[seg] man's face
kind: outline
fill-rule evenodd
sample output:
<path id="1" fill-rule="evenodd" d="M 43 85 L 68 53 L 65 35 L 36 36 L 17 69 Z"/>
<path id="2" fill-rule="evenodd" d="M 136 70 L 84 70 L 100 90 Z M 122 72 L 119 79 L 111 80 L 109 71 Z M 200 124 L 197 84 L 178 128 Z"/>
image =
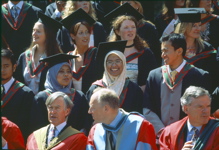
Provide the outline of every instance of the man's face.
<path id="1" fill-rule="evenodd" d="M 91 97 L 90 104 L 89 102 L 90 107 L 88 111 L 89 114 L 91 114 L 96 124 L 97 123 L 104 123 L 105 115 L 104 116 L 105 112 L 105 108 L 104 105 L 99 102 L 98 102 L 97 98 L 97 94 L 95 92 Z"/>
<path id="2" fill-rule="evenodd" d="M 174 49 L 174 48 L 171 43 L 172 42 L 167 41 L 166 42 L 162 42 L 161 47 L 161 57 L 163 58 L 165 65 L 167 65 L 174 66 L 179 60 L 179 58 L 182 54 L 178 51 L 180 51 L 179 49 L 175 50 Z"/>
<path id="3" fill-rule="evenodd" d="M 184 106 L 184 110 L 187 115 L 188 115 L 190 123 L 194 126 L 200 126 L 208 123 L 208 122 L 210 115 L 211 106 L 211 102 L 210 98 L 206 95 L 195 98 L 194 98 L 191 103 L 192 104 L 186 105 Z"/>
<path id="4" fill-rule="evenodd" d="M 13 76 L 13 72 L 14 72 L 16 68 L 16 64 L 14 65 L 13 66 L 11 60 L 5 57 L 1 57 L 1 80 L 2 84 L 4 84 L 8 82 L 12 77 Z"/>
<path id="5" fill-rule="evenodd" d="M 66 118 L 70 112 L 70 109 L 67 109 L 65 105 L 63 97 L 59 97 L 55 99 L 51 104 L 47 106 L 48 114 L 48 118 L 49 122 L 55 126 L 56 126 L 62 123 L 66 120 Z"/>

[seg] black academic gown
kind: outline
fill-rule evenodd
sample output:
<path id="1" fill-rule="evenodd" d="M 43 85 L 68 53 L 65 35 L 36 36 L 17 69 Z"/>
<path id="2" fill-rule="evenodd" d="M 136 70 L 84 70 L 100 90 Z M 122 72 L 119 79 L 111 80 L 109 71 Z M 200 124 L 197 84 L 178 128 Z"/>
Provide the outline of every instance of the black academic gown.
<path id="1" fill-rule="evenodd" d="M 212 94 L 211 110 L 212 114 L 213 113 L 218 109 L 219 109 L 219 85 L 214 91 Z"/>
<path id="2" fill-rule="evenodd" d="M 120 103 L 119 101 L 120 108 L 124 108 L 123 109 L 128 112 L 135 111 L 136 111 L 142 114 L 143 108 L 143 93 L 141 89 L 137 84 L 133 82 L 128 79 L 126 79 L 126 82 L 128 82 L 128 85 L 126 86 L 124 86 L 123 90 L 120 96 Z M 106 88 L 105 82 L 104 84 L 102 80 L 102 79 L 93 83 L 87 92 L 86 95 L 89 104 L 93 91 L 97 88 L 100 87 Z M 93 120 L 91 115 L 88 115 L 88 117 L 86 121 L 87 122 L 86 124 L 87 128 L 90 128 L 92 123 L 95 120 Z"/>
<path id="3" fill-rule="evenodd" d="M 139 86 L 145 85 L 146 84 L 146 80 L 148 76 L 149 72 L 157 67 L 157 63 L 155 59 L 155 57 L 153 53 L 149 48 L 145 48 L 143 53 L 139 58 L 138 56 L 138 72 L 139 70 L 138 75 L 137 82 Z M 127 60 L 127 57 L 126 58 Z"/>
<path id="4" fill-rule="evenodd" d="M 17 80 L 23 83 L 25 83 L 24 81 L 24 77 L 23 75 L 25 68 L 27 64 L 26 61 L 26 56 L 24 51 L 20 56 L 18 60 L 18 64 L 16 70 L 15 75 L 14 75 Z M 46 67 L 46 68 L 42 70 L 40 78 L 39 89 L 38 91 L 41 91 L 45 89 L 44 84 L 46 79 L 46 75 L 49 68 L 50 67 Z"/>
<path id="5" fill-rule="evenodd" d="M 212 53 L 214 54 L 211 54 L 207 57 L 203 56 L 205 57 L 198 58 L 194 61 L 191 62 L 193 63 L 190 63 L 197 67 L 209 72 L 209 73 L 211 76 L 213 82 L 212 83 L 212 90 L 216 88 L 219 84 L 219 65 L 216 58 L 217 53 Z M 205 47 L 203 51 L 200 53 L 196 55 L 199 55 L 206 52 L 213 50 L 215 50 L 215 48 L 210 44 L 206 42 L 204 42 L 204 47 Z M 187 62 L 191 61 L 192 58 L 189 59 L 185 58 L 185 59 L 189 61 Z"/>
<path id="6" fill-rule="evenodd" d="M 161 118 L 161 84 L 163 81 L 163 79 L 162 70 L 160 66 L 159 68 L 152 70 L 148 76 L 145 90 L 144 94 L 143 107 L 149 109 L 155 113 Z M 181 82 L 182 82 L 182 87 L 181 96 L 183 95 L 186 89 L 187 88 L 192 85 L 202 87 L 208 90 L 211 89 L 211 82 L 210 78 L 209 73 L 201 69 L 195 67 L 191 69 L 190 69 L 186 75 L 184 77 Z M 180 109 L 180 119 L 181 119 L 187 115 Z"/>
<path id="7" fill-rule="evenodd" d="M 15 123 L 20 129 L 23 135 L 25 140 L 26 140 L 28 136 L 31 132 L 30 131 L 29 125 L 31 108 L 33 100 L 34 95 L 30 88 L 26 87 L 28 86 L 23 86 L 15 92 L 13 90 L 12 92 L 14 95 L 9 98 L 11 99 L 7 99 L 7 103 L 6 104 L 1 106 L 1 112 L 2 116 L 6 117 L 11 121 Z M 5 97 L 9 94 L 10 90 L 12 90 L 13 85 L 15 85 L 15 82 L 14 82 L 7 93 L 6 94 L 2 99 L 2 101 L 5 101 L 6 99 Z"/>
<path id="8" fill-rule="evenodd" d="M 124 95 L 122 94 L 120 96 L 121 101 L 120 106 L 122 108 L 126 111 L 128 112 L 132 111 L 136 111 L 140 113 L 142 113 L 143 107 L 142 108 L 143 100 L 143 93 L 141 89 L 137 84 L 133 82 L 128 79 L 126 79 L 128 82 L 128 84 L 126 88 L 125 86 L 122 92 L 123 93 L 125 93 Z M 86 95 L 89 104 L 89 102 L 91 97 L 94 90 L 98 87 L 102 87 L 106 88 L 105 83 L 103 83 L 102 79 L 93 83 L 87 92 Z"/>
<path id="9" fill-rule="evenodd" d="M 60 46 L 64 53 L 66 53 L 70 51 L 74 50 L 74 45 L 70 36 L 70 34 L 68 30 L 64 27 L 63 26 L 62 30 L 59 30 L 57 34 L 57 41 L 59 46 Z M 93 28 L 94 42 L 94 46 L 97 47 L 98 47 L 99 43 L 101 42 L 105 42 L 106 40 L 106 34 L 105 30 L 103 26 L 100 22 L 95 22 L 95 23 L 92 28 Z"/>
<path id="10" fill-rule="evenodd" d="M 88 104 L 85 95 L 80 91 L 75 90 L 74 96 L 71 98 L 73 98 L 72 101 L 74 104 L 73 108 L 72 108 L 71 112 L 68 117 L 67 123 L 77 130 L 81 130 L 81 129 L 85 128 L 85 119 L 88 113 Z M 30 124 L 31 130 L 32 132 L 48 124 L 49 124 L 48 118 L 48 114 L 47 109 L 45 104 L 46 100 L 50 94 L 50 92 L 45 92 L 48 90 L 44 90 L 35 95 L 31 113 L 31 119 Z"/>
<path id="11" fill-rule="evenodd" d="M 156 27 L 150 23 L 149 23 L 145 21 L 144 22 L 143 24 L 138 26 L 137 31 L 138 35 L 147 42 L 150 48 L 153 52 L 155 56 L 156 60 L 159 65 L 161 65 L 161 59 L 160 55 L 161 57 L 160 45 L 161 45 L 159 41 L 158 34 Z"/>
<path id="12" fill-rule="evenodd" d="M 95 59 L 97 51 L 97 48 L 93 47 L 94 48 L 90 47 L 89 50 L 86 51 L 84 55 L 84 63 L 82 67 L 76 72 L 73 72 L 73 78 L 78 78 L 82 76 L 82 90 L 80 90 L 84 93 L 86 93 L 93 82 L 100 78 L 103 74 L 103 72 L 99 72 L 98 69 L 96 59 Z M 84 66 L 87 66 L 85 71 L 84 72 L 84 73 L 79 72 L 83 69 L 84 69 Z M 88 60 L 90 60 L 89 63 L 90 61 L 89 65 L 86 64 L 89 64 L 85 62 Z M 93 53 L 91 57 L 90 59 L 89 57 L 91 52 L 92 53 Z M 73 52 L 68 52 L 71 53 Z"/>
<path id="13" fill-rule="evenodd" d="M 162 36 L 163 32 L 171 21 L 173 20 L 171 19 L 164 20 L 164 16 L 163 18 L 162 14 L 158 14 L 155 18 L 155 22 L 154 22 L 158 32 L 158 38 L 160 38 Z"/>
<path id="14" fill-rule="evenodd" d="M 42 10 L 30 4 L 24 2 L 25 8 L 27 8 L 26 17 L 23 13 L 23 21 L 20 16 L 23 11 L 23 8 L 20 13 L 18 19 L 22 23 L 15 28 L 12 28 L 11 24 L 10 26 L 6 18 L 10 18 L 12 21 L 11 13 L 9 16 L 5 15 L 5 10 L 4 12 L 2 8 L 2 21 L 1 19 L 2 25 L 2 34 L 5 38 L 10 47 L 14 54 L 16 58 L 17 59 L 22 52 L 23 52 L 30 46 L 32 37 L 32 32 L 34 24 L 38 21 L 37 13 L 40 12 L 42 12 Z M 6 7 L 9 7 L 7 3 Z"/>
<path id="15" fill-rule="evenodd" d="M 217 15 L 216 19 L 213 20 L 209 22 L 210 26 L 209 24 L 209 36 L 208 36 L 210 39 L 208 42 L 214 47 L 217 49 L 219 46 L 219 16 Z"/>

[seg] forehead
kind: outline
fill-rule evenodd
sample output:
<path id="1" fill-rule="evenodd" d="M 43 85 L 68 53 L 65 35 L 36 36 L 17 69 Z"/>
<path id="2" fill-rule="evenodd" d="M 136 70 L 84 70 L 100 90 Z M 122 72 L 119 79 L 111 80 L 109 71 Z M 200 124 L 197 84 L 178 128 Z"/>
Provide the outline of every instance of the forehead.
<path id="1" fill-rule="evenodd" d="M 163 50 L 164 49 L 173 48 L 172 43 L 169 41 L 164 41 L 166 42 L 162 42 L 161 46 Z"/>
<path id="2" fill-rule="evenodd" d="M 192 102 L 190 103 L 193 104 L 198 104 L 202 105 L 203 104 L 207 104 L 211 103 L 211 100 L 209 96 L 205 95 L 204 96 L 200 96 L 196 98 L 193 98 Z"/>
<path id="3" fill-rule="evenodd" d="M 135 22 L 131 20 L 127 20 L 127 19 L 123 21 L 121 25 L 122 26 L 131 25 L 135 25 Z"/>
<path id="4" fill-rule="evenodd" d="M 44 25 L 40 22 L 36 22 L 34 26 L 34 28 L 38 28 L 43 29 Z"/>
<path id="5" fill-rule="evenodd" d="M 1 57 L 1 63 L 4 64 L 12 64 L 11 60 L 9 58 L 5 57 Z"/>
<path id="6" fill-rule="evenodd" d="M 120 59 L 120 57 L 118 55 L 114 54 L 110 54 L 107 58 L 107 60 L 114 59 Z"/>
<path id="7" fill-rule="evenodd" d="M 60 68 L 60 70 L 63 69 L 71 69 L 70 66 L 69 66 L 65 64 Z"/>
<path id="8" fill-rule="evenodd" d="M 50 105 L 51 106 L 59 106 L 57 105 L 62 106 L 64 105 L 64 101 L 63 97 L 59 97 L 55 99 Z"/>

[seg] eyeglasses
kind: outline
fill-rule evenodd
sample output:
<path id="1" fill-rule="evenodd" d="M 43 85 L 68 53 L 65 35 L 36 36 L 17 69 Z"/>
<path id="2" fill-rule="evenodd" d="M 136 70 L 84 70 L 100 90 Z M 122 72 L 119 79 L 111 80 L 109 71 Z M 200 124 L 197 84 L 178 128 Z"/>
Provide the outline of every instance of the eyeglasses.
<path id="1" fill-rule="evenodd" d="M 115 63 L 117 65 L 121 64 L 122 62 L 122 60 L 117 60 L 113 61 L 106 61 L 106 64 L 109 65 L 113 65 Z"/>

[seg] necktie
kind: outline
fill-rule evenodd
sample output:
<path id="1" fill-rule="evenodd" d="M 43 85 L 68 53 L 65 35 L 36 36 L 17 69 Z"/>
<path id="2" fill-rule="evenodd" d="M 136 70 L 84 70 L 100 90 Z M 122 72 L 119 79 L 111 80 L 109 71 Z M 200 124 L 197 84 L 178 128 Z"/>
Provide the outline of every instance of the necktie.
<path id="1" fill-rule="evenodd" d="M 18 13 L 18 7 L 14 5 L 12 8 L 13 12 L 13 17 L 15 21 L 17 21 Z"/>
<path id="2" fill-rule="evenodd" d="M 49 140 L 48 145 L 55 137 L 56 126 L 55 128 L 54 126 L 53 130 L 50 131 L 48 139 Z"/>
<path id="3" fill-rule="evenodd" d="M 191 141 L 196 142 L 197 139 L 199 135 L 199 130 L 197 128 L 193 127 L 192 129 L 194 132 L 193 137 L 192 135 Z"/>
<path id="4" fill-rule="evenodd" d="M 5 90 L 4 85 L 1 85 L 1 97 L 2 99 L 5 95 Z"/>
<path id="5" fill-rule="evenodd" d="M 115 150 L 115 144 L 113 140 L 113 135 L 111 131 L 107 131 L 107 135 L 109 144 L 110 150 Z"/>
<path id="6" fill-rule="evenodd" d="M 171 72 L 170 73 L 172 80 L 173 81 L 175 81 L 175 77 L 178 72 L 175 70 Z"/>

